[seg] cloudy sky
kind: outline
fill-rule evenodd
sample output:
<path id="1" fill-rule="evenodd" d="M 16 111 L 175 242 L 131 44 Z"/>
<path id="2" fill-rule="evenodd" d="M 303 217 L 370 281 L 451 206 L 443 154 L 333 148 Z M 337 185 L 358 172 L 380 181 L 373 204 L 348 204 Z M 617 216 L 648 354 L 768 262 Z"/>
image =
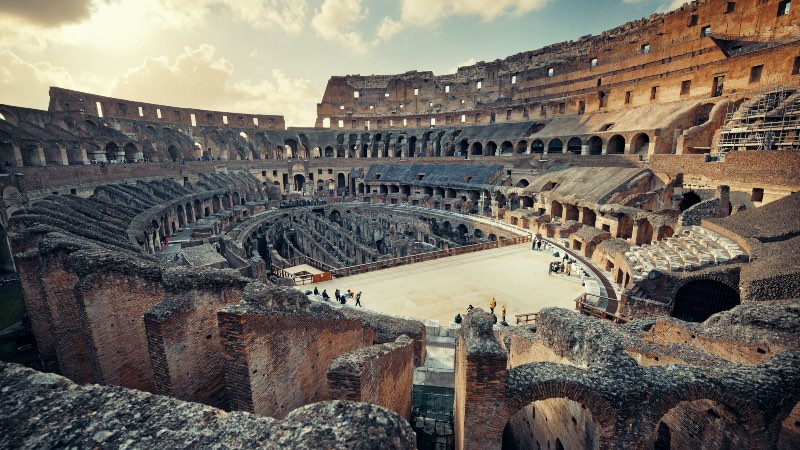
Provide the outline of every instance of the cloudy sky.
<path id="1" fill-rule="evenodd" d="M 243 112 L 285 115 L 289 126 L 313 126 L 316 106 L 331 75 L 400 73 L 409 70 L 432 70 L 436 75 L 454 72 L 459 65 L 492 60 L 603 30 L 682 4 L 679 0 L 0 0 L 0 103 L 43 109 L 48 108 L 48 86 L 57 86 L 124 98 L 170 105 Z"/>

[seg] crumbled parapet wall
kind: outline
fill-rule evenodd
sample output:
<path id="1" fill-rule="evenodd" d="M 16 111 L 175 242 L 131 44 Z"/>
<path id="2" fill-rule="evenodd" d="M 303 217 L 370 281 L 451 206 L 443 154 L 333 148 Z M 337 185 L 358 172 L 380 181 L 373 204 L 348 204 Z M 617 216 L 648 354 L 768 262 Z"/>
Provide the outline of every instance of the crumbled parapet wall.
<path id="1" fill-rule="evenodd" d="M 329 398 L 326 371 L 332 360 L 343 354 L 371 344 L 360 321 L 348 319 L 329 305 L 312 301 L 295 289 L 269 286 L 253 281 L 246 287 L 243 300 L 227 307 L 218 313 L 219 327 L 227 355 L 225 373 L 225 380 L 232 408 L 281 418 L 297 407 Z"/>
<path id="2" fill-rule="evenodd" d="M 656 441 L 663 442 L 665 432 L 672 435 L 672 444 L 683 448 L 700 447 L 724 441 L 740 447 L 766 442 L 790 442 L 798 436 L 791 420 L 796 420 L 800 391 L 800 349 L 785 344 L 759 360 L 742 355 L 746 351 L 759 353 L 757 348 L 743 349 L 740 356 L 713 347 L 725 339 L 724 332 L 730 327 L 740 330 L 748 343 L 779 343 L 788 339 L 797 343 L 796 304 L 786 304 L 781 311 L 768 311 L 769 305 L 743 305 L 704 324 L 690 324 L 670 319 L 634 322 L 621 326 L 558 308 L 542 309 L 536 328 L 501 333 L 512 363 L 506 374 L 485 377 L 485 383 L 504 384 L 503 396 L 498 397 L 483 389 L 466 389 L 466 416 L 459 412 L 459 366 L 464 365 L 462 352 L 456 349 L 456 434 L 462 448 L 499 448 L 507 436 L 524 443 L 531 435 L 541 442 L 558 440 L 567 448 L 578 447 L 589 441 L 594 448 L 652 448 Z M 681 342 L 674 336 L 659 340 L 654 329 L 658 323 L 686 334 Z M 493 407 L 494 414 L 481 414 L 481 423 L 472 413 Z M 475 349 L 495 347 L 484 339 Z M 502 432 L 509 423 L 508 435 Z M 547 423 L 540 420 L 547 413 Z"/>
<path id="3" fill-rule="evenodd" d="M 418 367 L 424 365 L 426 354 L 426 329 L 424 324 L 419 321 L 390 316 L 353 308 L 342 308 L 341 311 L 344 316 L 351 319 L 357 319 L 361 321 L 364 327 L 374 331 L 375 333 L 374 339 L 375 343 L 389 343 L 404 335 L 410 337 L 414 342 L 414 365 Z"/>
<path id="4" fill-rule="evenodd" d="M 702 201 L 690 207 L 681 213 L 678 219 L 679 226 L 700 226 L 703 219 L 719 217 L 718 214 L 722 200 L 716 197 Z"/>
<path id="5" fill-rule="evenodd" d="M 493 334 L 493 320 L 491 316 L 479 308 L 475 308 L 467 313 L 458 332 L 455 345 L 455 360 L 454 367 L 455 373 L 454 428 L 457 448 L 495 448 L 498 442 L 490 436 L 502 435 L 504 424 L 500 425 L 493 423 L 485 419 L 495 415 L 502 406 L 505 396 L 507 372 L 507 354 Z"/>
<path id="6" fill-rule="evenodd" d="M 60 376 L 37 372 L 17 365 L 0 362 L 0 390 L 4 399 L 0 404 L 0 448 L 181 448 L 287 449 L 292 448 L 415 449 L 415 435 L 409 424 L 393 411 L 374 405 L 344 401 L 326 401 L 296 409 L 281 421 L 244 412 L 228 412 L 207 406 L 122 388 L 93 385 L 77 385 Z"/>
<path id="7" fill-rule="evenodd" d="M 234 270 L 172 268 L 165 271 L 163 283 L 167 296 L 143 315 L 149 355 L 153 365 L 156 392 L 183 400 L 199 402 L 214 406 L 227 408 L 229 404 L 224 378 L 224 351 L 216 314 L 226 306 L 242 300 L 242 290 L 251 280 L 242 277 Z"/>
<path id="8" fill-rule="evenodd" d="M 641 365 L 662 365 L 679 363 L 700 365 L 709 364 L 717 365 L 731 362 L 743 364 L 757 364 L 787 350 L 800 347 L 796 337 L 800 335 L 800 301 L 794 301 L 775 305 L 755 304 L 745 304 L 714 315 L 703 323 L 686 322 L 673 318 L 649 318 L 628 323 L 623 328 L 642 340 L 632 339 L 626 350 Z"/>
<path id="9" fill-rule="evenodd" d="M 375 345 L 358 349 L 340 356 L 333 360 L 327 372 L 327 377 L 330 395 L 332 399 L 350 400 L 371 403 L 383 406 L 396 412 L 405 418 L 410 419 L 412 402 L 411 397 L 414 365 L 413 341 L 404 334 L 394 342 Z"/>
<path id="10" fill-rule="evenodd" d="M 165 293 L 161 283 L 163 270 L 161 266 L 134 254 L 97 249 L 85 249 L 70 254 L 67 260 L 67 267 L 69 271 L 78 275 L 79 279 L 74 287 L 76 307 L 94 374 L 95 382 L 122 386 L 154 392 L 153 371 L 148 355 L 145 331 L 141 318 L 153 306 L 163 300 Z"/>

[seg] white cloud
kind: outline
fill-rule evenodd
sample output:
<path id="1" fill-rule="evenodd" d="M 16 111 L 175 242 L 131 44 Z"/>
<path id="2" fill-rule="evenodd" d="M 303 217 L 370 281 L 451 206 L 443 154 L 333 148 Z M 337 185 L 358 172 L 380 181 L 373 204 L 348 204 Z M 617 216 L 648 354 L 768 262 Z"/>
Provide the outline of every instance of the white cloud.
<path id="1" fill-rule="evenodd" d="M 314 109 L 319 96 L 309 80 L 289 78 L 280 70 L 274 68 L 271 78 L 257 81 L 233 81 L 234 66 L 228 59 L 215 57 L 215 48 L 207 43 L 195 48 L 186 48 L 173 62 L 166 56 L 148 58 L 139 66 L 132 69 L 120 77 L 111 88 L 108 95 L 148 102 L 188 107 L 236 112 L 271 114 L 283 114 L 289 126 L 313 126 L 316 117 Z"/>
<path id="2" fill-rule="evenodd" d="M 65 23 L 78 22 L 88 17 L 93 9 L 92 0 L 59 0 L 55 2 L 51 0 L 0 0 L 0 16 L 16 18 L 26 22 L 44 27 L 58 26 Z"/>
<path id="3" fill-rule="evenodd" d="M 4 103 L 20 106 L 41 109 L 46 109 L 50 97 L 48 91 L 50 86 L 74 87 L 75 83 L 67 70 L 61 67 L 55 67 L 46 62 L 32 63 L 23 60 L 11 51 L 0 51 L 0 90 L 3 94 L 2 101 Z"/>
<path id="4" fill-rule="evenodd" d="M 489 2 L 482 0 L 461 0 L 454 2 L 447 0 L 402 0 L 401 9 L 401 19 L 406 24 L 417 24 L 421 26 L 435 25 L 443 19 L 454 16 L 477 16 L 486 22 L 491 21 L 501 16 L 513 17 L 522 15 L 545 6 L 549 0 L 493 0 Z"/>
<path id="5" fill-rule="evenodd" d="M 459 67 L 474 65 L 476 62 L 475 58 L 470 58 L 466 60 L 448 69 L 449 70 L 445 73 L 456 73 Z"/>
<path id="6" fill-rule="evenodd" d="M 402 31 L 403 27 L 402 22 L 393 19 L 389 17 L 384 17 L 377 29 L 376 34 L 376 39 L 379 41 L 387 41 Z"/>
<path id="7" fill-rule="evenodd" d="M 302 31 L 305 25 L 307 6 L 305 0 L 221 0 L 225 5 L 242 21 L 256 28 L 265 29 L 279 27 L 288 33 L 296 34 Z M 210 3 L 217 3 L 213 0 L 204 0 Z"/>
<path id="8" fill-rule="evenodd" d="M 360 0 L 324 0 L 310 23 L 318 36 L 324 39 L 341 43 L 350 50 L 356 53 L 364 53 L 366 49 L 363 38 L 359 32 L 354 29 L 356 25 L 367 17 L 369 12 L 365 9 L 362 11 Z"/>

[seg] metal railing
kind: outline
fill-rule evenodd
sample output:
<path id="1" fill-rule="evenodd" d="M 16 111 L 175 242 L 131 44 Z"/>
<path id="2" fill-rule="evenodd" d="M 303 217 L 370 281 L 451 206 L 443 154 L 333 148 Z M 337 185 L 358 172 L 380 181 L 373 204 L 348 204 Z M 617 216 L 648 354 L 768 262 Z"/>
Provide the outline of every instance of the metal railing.
<path id="1" fill-rule="evenodd" d="M 509 239 L 500 239 L 496 241 L 475 244 L 431 252 L 417 254 L 403 257 L 399 257 L 337 269 L 330 270 L 334 276 L 338 278 L 394 267 L 433 260 L 456 255 L 465 254 L 490 249 L 519 244 L 531 241 L 531 236 L 520 236 Z"/>
<path id="2" fill-rule="evenodd" d="M 623 324 L 627 322 L 627 320 L 615 314 L 606 311 L 606 310 L 599 308 L 588 302 L 588 298 L 591 297 L 605 298 L 606 297 L 584 293 L 575 299 L 576 309 L 581 314 L 608 320 L 618 324 Z"/>
<path id="3" fill-rule="evenodd" d="M 538 323 L 538 319 L 539 313 L 538 312 L 534 313 L 529 313 L 517 314 L 515 315 L 516 319 L 516 324 L 519 325 L 532 324 L 536 325 Z"/>

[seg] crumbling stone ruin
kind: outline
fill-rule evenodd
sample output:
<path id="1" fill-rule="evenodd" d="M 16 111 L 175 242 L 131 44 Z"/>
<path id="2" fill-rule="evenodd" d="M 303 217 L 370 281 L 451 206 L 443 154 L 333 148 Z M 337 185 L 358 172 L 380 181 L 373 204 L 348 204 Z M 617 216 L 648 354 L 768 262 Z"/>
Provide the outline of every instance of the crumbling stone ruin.
<path id="1" fill-rule="evenodd" d="M 35 346 L 37 371 L 0 362 L 0 447 L 101 446 L 173 446 L 411 448 L 421 444 L 410 425 L 415 370 L 424 365 L 439 330 L 419 321 L 335 305 L 294 288 L 295 281 L 322 281 L 447 256 L 543 239 L 580 262 L 592 276 L 574 310 L 541 309 L 533 323 L 498 326 L 479 307 L 467 314 L 455 336 L 451 441 L 455 448 L 797 448 L 800 444 L 800 84 L 800 9 L 787 0 L 701 0 L 602 33 L 459 69 L 449 76 L 417 71 L 397 75 L 331 77 L 319 106 L 316 128 L 286 129 L 283 117 L 190 109 L 105 97 L 53 87 L 47 112 L 0 104 L 1 268 L 18 273 Z M 290 273 L 298 265 L 311 266 L 320 273 Z"/>

